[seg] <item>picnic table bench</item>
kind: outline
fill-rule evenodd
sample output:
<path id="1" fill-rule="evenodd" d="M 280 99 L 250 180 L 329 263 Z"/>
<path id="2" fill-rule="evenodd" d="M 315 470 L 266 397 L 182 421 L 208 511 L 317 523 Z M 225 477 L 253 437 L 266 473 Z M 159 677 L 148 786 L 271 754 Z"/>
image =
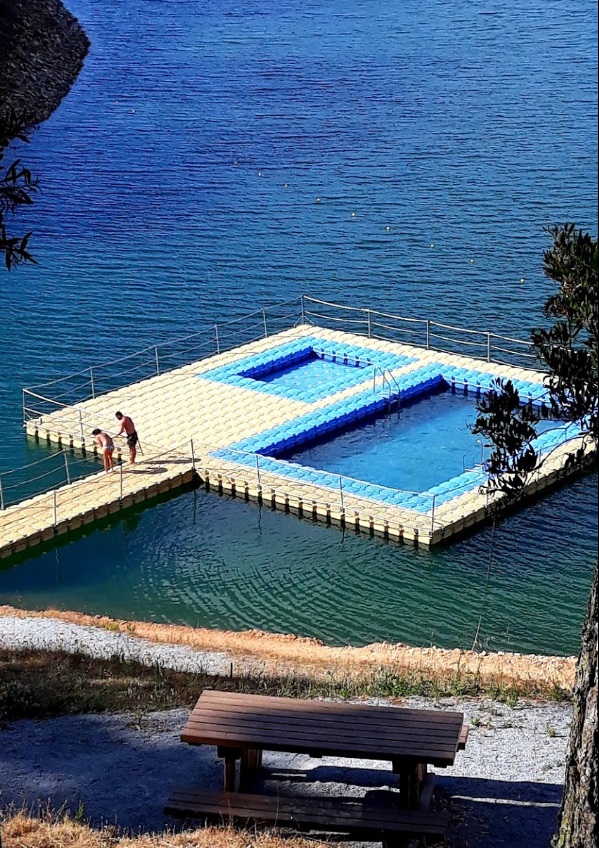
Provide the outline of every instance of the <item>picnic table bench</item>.
<path id="1" fill-rule="evenodd" d="M 181 734 L 182 741 L 194 745 L 215 745 L 224 763 L 224 791 L 215 793 L 193 787 L 174 793 L 165 808 L 168 815 L 272 823 L 303 829 L 317 828 L 382 839 L 385 845 L 405 844 L 405 838 L 412 835 L 440 839 L 445 831 L 447 816 L 429 810 L 433 775 L 427 775 L 427 765 L 445 767 L 453 764 L 457 750 L 465 746 L 466 736 L 462 713 L 289 699 L 206 690 L 200 697 Z M 388 792 L 386 804 L 353 797 L 333 798 L 303 798 L 249 794 L 261 764 L 263 751 L 280 751 L 304 754 L 319 758 L 325 756 L 390 761 L 394 775 L 399 775 L 399 792 Z"/>

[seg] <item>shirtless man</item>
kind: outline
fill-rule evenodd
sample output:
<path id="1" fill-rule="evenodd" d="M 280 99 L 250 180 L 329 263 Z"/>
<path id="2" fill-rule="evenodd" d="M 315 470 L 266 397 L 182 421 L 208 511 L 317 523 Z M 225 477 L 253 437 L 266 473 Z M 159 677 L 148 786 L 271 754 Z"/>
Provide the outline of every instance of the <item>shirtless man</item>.
<path id="1" fill-rule="evenodd" d="M 135 464 L 139 439 L 133 420 L 118 410 L 115 415 L 120 424 L 120 429 L 116 435 L 119 436 L 125 434 L 129 451 L 129 460 L 130 464 Z"/>
<path id="2" fill-rule="evenodd" d="M 114 466 L 113 454 L 114 450 L 114 445 L 111 435 L 97 428 L 92 431 L 98 445 L 102 450 L 102 454 L 104 466 L 104 470 L 107 472 L 113 470 Z"/>

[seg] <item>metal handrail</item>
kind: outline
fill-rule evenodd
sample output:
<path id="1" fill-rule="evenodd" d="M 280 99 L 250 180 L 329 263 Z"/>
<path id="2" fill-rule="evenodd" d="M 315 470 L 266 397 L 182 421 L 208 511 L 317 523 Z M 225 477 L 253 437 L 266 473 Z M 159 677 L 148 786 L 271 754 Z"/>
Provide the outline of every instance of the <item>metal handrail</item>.
<path id="1" fill-rule="evenodd" d="M 214 338 L 202 344 L 188 346 L 183 351 L 172 351 L 177 344 L 205 336 L 207 331 L 189 334 L 146 347 L 134 353 L 87 368 L 70 375 L 27 387 L 22 392 L 36 395 L 45 402 L 60 406 L 69 406 L 56 398 L 45 397 L 34 390 L 61 384 L 78 376 L 89 375 L 89 381 L 67 389 L 59 398 L 89 386 L 90 392 L 83 400 L 96 397 L 98 384 L 117 381 L 125 375 L 120 371 L 111 371 L 109 375 L 97 373 L 102 369 L 121 364 L 141 356 L 147 357 L 146 361 L 129 369 L 127 373 L 147 368 L 156 374 L 182 366 L 161 367 L 161 362 L 185 359 L 204 350 L 200 360 L 212 355 L 209 351 L 221 352 L 223 340 L 227 347 L 232 337 L 238 337 L 238 333 L 222 332 L 250 319 L 258 319 L 251 338 L 247 342 L 268 336 L 267 320 L 280 322 L 289 320 L 289 330 L 299 322 L 294 315 L 287 312 L 283 317 L 271 314 L 278 309 L 294 304 L 301 304 L 301 323 L 313 323 L 311 319 L 340 323 L 357 330 L 358 325 L 362 325 L 372 337 L 372 327 L 388 332 L 401 331 L 413 333 L 415 324 L 426 330 L 426 347 L 431 348 L 431 338 L 454 345 L 465 344 L 465 340 L 448 337 L 434 330 L 449 330 L 464 336 L 486 338 L 487 360 L 491 362 L 493 349 L 504 354 L 534 360 L 534 355 L 527 351 L 515 351 L 494 342 L 506 342 L 530 348 L 530 343 L 517 338 L 416 318 L 407 317 L 360 307 L 353 307 L 303 295 L 298 299 L 293 299 L 270 306 L 218 325 L 213 325 Z M 335 311 L 337 315 L 327 315 L 320 311 L 311 311 L 307 308 L 310 304 L 327 307 Z M 468 344 L 484 347 L 485 341 L 476 342 L 472 337 Z M 391 327 L 386 321 L 399 321 L 397 328 Z M 353 313 L 352 318 L 345 313 Z M 438 349 L 445 350 L 442 344 Z"/>
<path id="2" fill-rule="evenodd" d="M 69 486 L 69 502 L 80 497 L 80 489 L 75 485 L 97 474 L 104 480 L 104 472 L 96 472 L 91 468 L 89 474 L 85 474 L 73 479 L 70 474 L 70 468 L 66 458 L 68 452 L 64 450 L 52 455 L 54 456 L 61 455 L 65 458 L 65 480 L 58 484 L 43 491 L 32 494 L 19 501 L 9 504 L 4 503 L 3 488 L 0 481 L 0 527 L 4 528 L 19 520 L 18 515 L 21 509 L 42 508 L 42 502 L 46 496 L 58 493 Z M 155 461 L 168 456 L 177 456 L 189 459 L 190 465 L 195 466 L 193 440 L 187 440 L 176 447 L 158 448 L 158 452 L 148 455 L 145 461 Z M 157 448 L 144 441 L 145 447 Z M 16 485 L 24 485 L 33 481 L 28 480 Z M 71 460 L 72 465 L 83 460 Z M 30 500 L 35 503 L 24 506 Z M 56 469 L 48 474 L 42 476 L 55 473 Z M 122 462 L 118 468 L 123 469 Z M 188 448 L 188 452 L 184 452 L 184 448 Z M 14 487 L 5 487 L 7 490 Z"/>
<path id="3" fill-rule="evenodd" d="M 442 343 L 446 341 L 454 354 L 456 346 L 463 345 L 485 347 L 485 341 L 475 341 L 474 336 L 486 338 L 487 361 L 501 361 L 506 358 L 534 359 L 534 354 L 503 347 L 501 342 L 525 346 L 530 350 L 530 343 L 523 340 L 416 318 L 410 318 L 360 307 L 353 307 L 302 295 L 297 299 L 291 299 L 191 334 L 148 347 L 120 358 L 87 368 L 70 375 L 23 389 L 23 421 L 42 420 L 51 414 L 55 423 L 60 410 L 69 411 L 76 419 L 60 417 L 67 429 L 77 429 L 83 438 L 83 426 L 97 416 L 81 406 L 85 402 L 111 391 L 127 392 L 132 383 L 121 383 L 123 376 L 145 369 L 150 372 L 143 379 L 149 379 L 166 371 L 171 372 L 183 370 L 194 362 L 206 360 L 233 346 L 233 340 L 242 336 L 244 345 L 268 336 L 270 332 L 268 322 L 275 323 L 279 327 L 287 322 L 289 331 L 300 324 L 308 326 L 329 321 L 346 325 L 352 332 L 386 340 L 384 333 L 416 335 L 422 331 L 426 331 L 426 340 L 414 341 L 414 346 L 446 350 Z M 108 374 L 101 373 L 102 369 L 129 362 L 141 356 L 146 359 L 124 372 L 111 370 Z M 392 383 L 400 390 L 399 384 L 389 369 L 379 369 L 383 382 L 389 386 L 389 402 L 391 403 Z M 84 398 L 66 404 L 64 400 L 87 386 L 90 391 Z M 34 390 L 61 386 L 60 394 L 50 397 Z M 89 374 L 89 381 L 68 386 L 68 382 Z M 462 338 L 445 337 L 438 329 L 462 334 Z M 298 319 L 290 308 L 292 304 L 300 307 Z M 191 339 L 208 339 L 203 343 L 189 345 Z M 335 311 L 335 315 L 324 315 L 325 308 Z M 493 353 L 505 354 L 499 359 L 493 360 Z M 187 343 L 183 350 L 173 350 L 182 343 Z M 381 336 L 373 334 L 373 328 L 381 332 Z M 181 379 L 188 379 L 187 374 L 181 373 Z M 392 327 L 389 322 L 398 322 L 397 327 Z M 316 306 L 318 311 L 309 309 L 310 305 Z M 247 327 L 248 318 L 252 323 L 252 327 Z M 373 374 L 376 389 L 376 369 Z M 283 316 L 276 313 L 284 308 Z M 244 328 L 238 326 L 243 322 L 247 322 Z"/>

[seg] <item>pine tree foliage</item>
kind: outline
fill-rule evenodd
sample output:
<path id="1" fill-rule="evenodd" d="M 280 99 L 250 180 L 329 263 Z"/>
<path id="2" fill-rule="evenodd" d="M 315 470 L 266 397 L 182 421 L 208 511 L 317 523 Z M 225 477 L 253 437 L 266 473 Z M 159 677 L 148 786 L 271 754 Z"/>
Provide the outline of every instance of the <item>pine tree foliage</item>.
<path id="1" fill-rule="evenodd" d="M 548 229 L 554 244 L 544 255 L 544 274 L 558 284 L 558 291 L 546 301 L 543 312 L 549 326 L 532 331 L 531 346 L 547 376 L 544 382 L 549 396 L 549 414 L 556 419 L 577 425 L 583 437 L 581 444 L 567 459 L 569 465 L 583 463 L 588 442 L 598 439 L 598 319 L 597 296 L 598 251 L 597 240 L 568 224 Z M 486 465 L 489 489 L 499 491 L 510 499 L 515 499 L 521 494 L 533 473 L 538 470 L 547 457 L 540 455 L 534 444 L 542 413 L 522 398 L 511 380 L 495 379 L 489 393 L 478 403 L 478 416 L 472 431 L 488 439 L 492 450 Z"/>
<path id="2" fill-rule="evenodd" d="M 597 443 L 598 375 L 597 279 L 598 261 L 597 241 L 571 224 L 549 229 L 554 245 L 544 253 L 544 274 L 558 284 L 558 291 L 545 302 L 544 311 L 547 327 L 532 331 L 531 345 L 547 375 L 545 384 L 549 394 L 550 412 L 555 418 L 577 424 L 583 436 L 582 445 L 568 456 L 569 465 L 580 466 L 586 461 L 585 443 Z M 586 621 L 583 630 L 574 695 L 574 711 L 566 767 L 566 777 L 558 830 L 553 842 L 554 848 L 590 848 L 597 845 L 597 739 L 598 733 L 597 710 L 597 562 L 595 569 Z M 521 399 L 512 382 L 497 380 L 478 408 L 479 413 L 473 431 L 489 439 L 493 449 L 487 465 L 489 489 L 500 492 L 509 500 L 521 496 L 531 475 L 546 458 L 539 455 L 534 444 L 540 419 L 538 412 Z"/>

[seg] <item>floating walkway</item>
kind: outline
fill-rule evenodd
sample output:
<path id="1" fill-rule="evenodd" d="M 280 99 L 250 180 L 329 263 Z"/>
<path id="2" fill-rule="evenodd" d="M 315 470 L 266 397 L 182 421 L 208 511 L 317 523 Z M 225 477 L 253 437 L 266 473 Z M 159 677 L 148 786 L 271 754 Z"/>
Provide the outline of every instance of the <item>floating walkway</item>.
<path id="1" fill-rule="evenodd" d="M 411 344 L 375 337 L 380 326 L 391 328 L 392 317 L 360 309 L 363 335 L 315 325 L 316 313 L 307 308 L 308 299 L 302 299 L 300 324 L 270 335 L 265 311 L 263 337 L 162 373 L 160 352 L 156 349 L 154 375 L 97 395 L 98 375 L 90 368 L 84 391 L 93 396 L 70 404 L 36 390 L 24 391 L 25 431 L 37 439 L 90 454 L 97 451 L 91 432 L 96 426 L 114 433 L 116 409 L 134 418 L 144 452 L 136 466 L 118 465 L 112 474 L 98 473 L 5 508 L 0 514 L 0 557 L 9 556 L 157 495 L 197 480 L 210 488 L 330 524 L 427 547 L 440 543 L 487 518 L 493 504 L 488 493 L 480 492 L 486 476 L 479 465 L 424 492 L 405 492 L 299 465 L 283 458 L 287 453 L 445 386 L 457 394 L 481 395 L 496 377 L 510 378 L 528 402 L 542 406 L 547 400 L 541 372 L 491 360 L 491 334 L 481 334 L 485 359 L 432 348 L 432 332 L 438 325 L 423 321 L 424 344 Z M 565 474 L 565 460 L 579 436 L 573 427 L 559 427 L 540 435 L 538 448 L 551 455 L 531 485 L 530 492 L 544 488 Z M 322 381 L 302 373 L 302 366 L 319 359 L 326 373 Z M 422 463 L 426 462 L 426 445 L 422 445 Z M 216 348 L 222 346 L 216 329 Z"/>

